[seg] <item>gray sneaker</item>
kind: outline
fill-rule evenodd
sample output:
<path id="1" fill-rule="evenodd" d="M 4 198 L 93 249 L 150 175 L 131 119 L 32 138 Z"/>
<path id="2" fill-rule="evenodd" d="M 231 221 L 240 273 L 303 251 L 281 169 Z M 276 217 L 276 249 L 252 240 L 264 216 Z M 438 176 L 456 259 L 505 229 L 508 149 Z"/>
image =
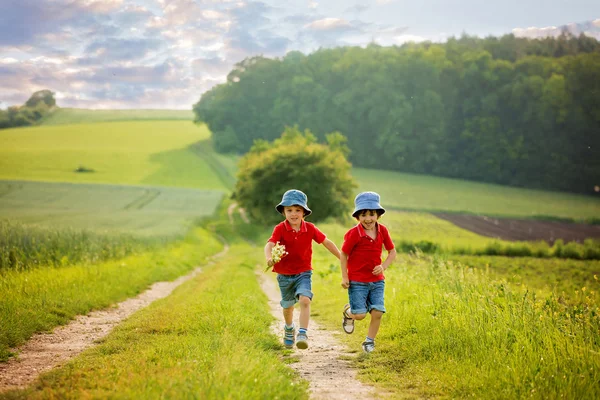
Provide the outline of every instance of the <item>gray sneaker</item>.
<path id="1" fill-rule="evenodd" d="M 347 312 L 350 308 L 350 304 L 346 304 L 344 307 L 343 312 L 343 321 L 342 325 L 344 332 L 348 334 L 352 334 L 354 330 L 354 319 L 348 317 Z"/>
<path id="2" fill-rule="evenodd" d="M 308 342 L 308 338 L 306 334 L 302 333 L 298 333 L 297 337 L 296 338 L 296 344 L 297 348 L 302 349 L 306 349 L 309 347 Z"/>
<path id="3" fill-rule="evenodd" d="M 375 347 L 375 343 L 374 342 L 366 341 L 362 343 L 362 348 L 364 352 L 368 354 L 369 353 L 373 352 Z"/>

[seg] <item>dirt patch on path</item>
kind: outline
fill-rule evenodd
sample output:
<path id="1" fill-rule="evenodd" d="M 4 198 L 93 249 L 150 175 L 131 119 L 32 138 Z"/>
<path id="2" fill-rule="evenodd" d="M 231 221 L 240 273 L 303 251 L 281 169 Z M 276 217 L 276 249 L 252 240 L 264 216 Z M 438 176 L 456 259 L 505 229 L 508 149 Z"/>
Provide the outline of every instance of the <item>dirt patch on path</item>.
<path id="1" fill-rule="evenodd" d="M 536 241 L 543 240 L 553 244 L 555 240 L 562 239 L 566 242 L 575 241 L 581 243 L 587 238 L 600 238 L 600 226 L 574 223 L 551 221 L 529 220 L 502 218 L 497 218 L 482 216 L 439 213 L 434 213 L 434 215 L 450 222 L 460 227 L 484 236 L 513 241 Z"/>
<path id="2" fill-rule="evenodd" d="M 306 350 L 294 349 L 294 355 L 299 361 L 290 365 L 294 369 L 305 379 L 309 382 L 310 398 L 316 400 L 343 400 L 351 398 L 377 399 L 374 388 L 356 380 L 356 370 L 351 367 L 349 362 L 340 358 L 351 355 L 336 339 L 332 333 L 321 328 L 311 318 L 308 334 L 310 347 Z M 262 273 L 257 272 L 257 277 L 269 300 L 269 304 L 272 314 L 276 319 L 272 326 L 272 332 L 281 339 L 283 335 L 282 311 L 279 302 L 280 293 L 274 281 Z M 294 313 L 296 327 L 299 326 L 298 318 L 299 312 Z"/>
<path id="3" fill-rule="evenodd" d="M 57 328 L 51 333 L 41 333 L 35 335 L 20 348 L 13 350 L 19 354 L 17 358 L 10 359 L 7 363 L 0 363 L 0 393 L 7 390 L 23 388 L 31 383 L 41 374 L 61 365 L 86 349 L 94 345 L 96 341 L 108 335 L 114 327 L 135 312 L 147 306 L 154 301 L 168 296 L 175 288 L 194 277 L 202 271 L 200 266 L 188 274 L 170 282 L 156 282 L 147 290 L 136 297 L 124 301 L 109 309 L 92 312 L 86 315 L 78 316 L 67 325 Z M 224 250 L 210 258 L 211 260 L 224 254 L 229 250 L 226 244 Z"/>

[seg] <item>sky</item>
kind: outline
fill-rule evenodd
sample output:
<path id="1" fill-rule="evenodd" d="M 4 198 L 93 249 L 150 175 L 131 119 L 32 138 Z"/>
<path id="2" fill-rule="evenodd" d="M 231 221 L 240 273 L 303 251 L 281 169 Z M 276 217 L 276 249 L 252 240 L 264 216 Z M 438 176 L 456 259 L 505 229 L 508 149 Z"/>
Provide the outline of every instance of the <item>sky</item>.
<path id="1" fill-rule="evenodd" d="M 288 51 L 299 51 L 308 54 L 318 49 L 349 45 L 364 46 L 372 42 L 385 46 L 398 45 L 406 42 L 427 40 L 441 42 L 464 33 L 483 37 L 511 33 L 530 37 L 555 32 L 560 26 L 573 23 L 600 30 L 600 0 L 331 0 L 265 0 L 261 1 L 197 0 L 1 0 L 0 25 L 0 108 L 23 104 L 35 90 L 49 89 L 54 92 L 58 106 L 100 109 L 191 109 L 205 91 L 225 81 L 225 77 L 235 64 L 250 56 L 283 57 Z"/>

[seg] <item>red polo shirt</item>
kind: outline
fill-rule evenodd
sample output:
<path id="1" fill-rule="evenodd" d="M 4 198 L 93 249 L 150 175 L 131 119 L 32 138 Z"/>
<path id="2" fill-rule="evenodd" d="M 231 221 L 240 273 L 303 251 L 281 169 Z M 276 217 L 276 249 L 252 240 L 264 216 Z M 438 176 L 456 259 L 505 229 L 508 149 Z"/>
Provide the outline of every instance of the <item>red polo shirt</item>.
<path id="1" fill-rule="evenodd" d="M 348 276 L 350 281 L 366 282 L 373 282 L 385 279 L 384 274 L 376 275 L 372 274 L 374 267 L 382 264 L 382 246 L 388 251 L 394 250 L 394 245 L 392 241 L 387 228 L 383 225 L 377 223 L 377 237 L 374 239 L 367 235 L 362 225 L 359 223 L 345 234 L 341 251 L 348 255 L 348 264 L 347 262 Z"/>
<path id="2" fill-rule="evenodd" d="M 315 225 L 309 222 L 302 221 L 298 232 L 294 231 L 287 220 L 284 221 L 276 225 L 271 236 L 268 241 L 274 243 L 278 242 L 283 245 L 288 253 L 279 262 L 274 265 L 273 272 L 286 275 L 290 275 L 299 274 L 306 271 L 312 270 L 312 240 L 321 245 L 327 236 L 319 230 Z"/>

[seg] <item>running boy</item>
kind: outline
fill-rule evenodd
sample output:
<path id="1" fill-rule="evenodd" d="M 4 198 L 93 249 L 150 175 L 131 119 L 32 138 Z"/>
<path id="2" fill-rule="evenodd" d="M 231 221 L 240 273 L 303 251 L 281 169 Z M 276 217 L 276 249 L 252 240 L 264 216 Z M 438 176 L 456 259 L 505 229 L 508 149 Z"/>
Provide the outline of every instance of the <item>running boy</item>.
<path id="1" fill-rule="evenodd" d="M 313 295 L 312 290 L 312 241 L 323 245 L 335 256 L 340 259 L 340 252 L 336 245 L 312 223 L 304 221 L 305 217 L 311 214 L 311 210 L 307 207 L 307 196 L 300 190 L 293 189 L 285 192 L 281 201 L 276 207 L 277 211 L 285 217 L 284 221 L 275 226 L 273 232 L 264 249 L 265 258 L 269 267 L 274 267 L 272 271 L 277 273 L 277 280 L 280 288 L 282 299 L 280 303 L 283 308 L 283 313 L 285 324 L 283 341 L 286 348 L 293 348 L 294 342 L 299 349 L 308 349 L 308 339 L 307 332 L 310 314 L 310 306 Z M 275 263 L 272 259 L 272 250 L 277 242 L 285 247 L 287 254 Z M 300 302 L 299 330 L 296 338 L 293 320 L 294 306 L 296 302 Z"/>
<path id="2" fill-rule="evenodd" d="M 348 289 L 349 303 L 344 306 L 343 313 L 343 330 L 350 335 L 354 330 L 354 321 L 365 319 L 367 312 L 371 314 L 370 323 L 367 336 L 362 345 L 364 352 L 369 353 L 373 351 L 375 347 L 374 341 L 379 329 L 382 317 L 385 312 L 384 299 L 385 278 L 383 273 L 396 258 L 396 251 L 392 240 L 386 227 L 378 222 L 378 218 L 385 213 L 385 209 L 380 205 L 380 196 L 374 192 L 362 192 L 355 197 L 355 209 L 352 215 L 359 223 L 345 234 L 340 257 L 342 277 L 342 287 Z M 388 251 L 387 257 L 382 264 L 382 246 Z"/>

